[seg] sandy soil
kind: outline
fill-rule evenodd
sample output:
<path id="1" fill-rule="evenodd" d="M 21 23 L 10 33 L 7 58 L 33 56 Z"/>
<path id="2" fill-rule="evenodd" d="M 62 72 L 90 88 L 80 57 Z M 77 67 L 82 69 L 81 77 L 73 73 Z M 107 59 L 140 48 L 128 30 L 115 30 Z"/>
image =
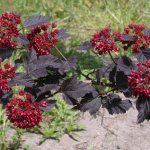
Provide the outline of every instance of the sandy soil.
<path id="1" fill-rule="evenodd" d="M 42 145 L 38 145 L 38 144 L 40 140 L 41 136 L 39 135 L 28 133 L 24 134 L 22 138 L 24 140 L 23 145 L 23 147 L 27 145 L 31 145 L 29 146 L 34 150 L 119 150 L 150 150 L 150 122 L 145 121 L 145 122 L 141 124 L 137 124 L 136 122 L 137 112 L 135 108 L 131 108 L 126 114 L 115 115 L 113 116 L 109 115 L 105 109 L 104 114 L 103 126 L 102 124 L 101 126 L 102 118 L 102 114 L 103 108 L 100 113 L 100 114 L 97 118 L 93 118 L 87 113 L 84 114 L 79 121 L 81 125 L 85 126 L 86 131 L 79 132 L 79 136 L 78 141 L 71 139 L 68 135 L 64 135 L 60 141 L 50 140 L 45 141 Z"/>

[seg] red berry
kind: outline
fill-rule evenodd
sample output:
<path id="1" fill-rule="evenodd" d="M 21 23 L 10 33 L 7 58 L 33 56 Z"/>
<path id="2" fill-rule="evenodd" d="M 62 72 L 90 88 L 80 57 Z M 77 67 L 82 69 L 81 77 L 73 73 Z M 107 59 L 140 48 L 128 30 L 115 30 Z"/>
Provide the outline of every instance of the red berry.
<path id="1" fill-rule="evenodd" d="M 19 93 L 20 96 L 23 96 L 24 95 L 24 91 L 22 90 L 20 90 Z"/>
<path id="2" fill-rule="evenodd" d="M 48 105 L 47 101 L 43 101 L 39 104 L 43 107 L 47 107 L 47 103 Z"/>
<path id="3" fill-rule="evenodd" d="M 5 64 L 3 69 L 2 65 L 1 67 L 2 63 L 0 63 L 0 95 L 7 91 L 10 91 L 11 89 L 9 85 L 8 84 L 9 81 L 14 78 L 15 74 L 15 68 L 14 68 L 8 63 Z"/>
<path id="4" fill-rule="evenodd" d="M 55 46 L 54 43 L 55 43 L 59 40 L 56 37 L 57 33 L 58 35 L 59 30 L 56 30 L 56 29 L 50 33 L 49 34 L 46 30 L 50 27 L 49 24 L 43 24 L 43 25 L 36 27 L 31 30 L 31 32 L 27 33 L 27 37 L 30 42 L 29 49 L 30 49 L 34 48 L 38 56 L 41 55 L 48 55 L 50 54 L 49 50 Z M 44 30 L 39 32 L 39 29 Z"/>
<path id="5" fill-rule="evenodd" d="M 52 23 L 52 28 L 56 28 L 57 26 L 57 24 L 56 23 Z"/>
<path id="6" fill-rule="evenodd" d="M 19 29 L 17 28 L 17 24 L 20 24 L 21 20 L 20 21 L 20 16 L 17 15 L 12 12 L 10 13 L 3 13 L 0 17 L 0 31 L 3 31 L 1 32 L 0 33 L 0 47 L 3 48 L 7 48 L 9 47 L 16 48 L 17 44 L 18 45 L 16 41 L 14 40 L 15 38 L 13 37 L 18 37 L 19 35 Z"/>
<path id="7" fill-rule="evenodd" d="M 31 99 L 31 94 L 29 93 L 27 93 L 26 96 L 27 99 Z"/>
<path id="8" fill-rule="evenodd" d="M 138 70 L 132 70 L 132 74 L 129 76 L 128 77 L 128 83 L 129 87 L 133 90 L 133 94 L 136 96 L 143 95 L 147 97 L 150 97 L 150 88 L 149 90 L 150 84 L 150 72 L 149 67 L 150 65 L 149 60 L 144 63 L 146 64 L 138 64 L 137 67 L 138 65 Z"/>
<path id="9" fill-rule="evenodd" d="M 56 38 L 53 38 L 52 40 L 54 43 L 58 42 L 58 38 L 54 37 Z"/>
<path id="10" fill-rule="evenodd" d="M 30 103 L 30 101 L 22 99 L 18 98 L 20 97 L 14 96 L 10 99 L 12 100 L 8 103 L 7 102 L 6 109 L 6 114 L 11 123 L 16 127 L 25 129 L 26 128 L 31 128 L 37 126 L 42 120 L 42 115 L 40 110 L 39 105 L 38 103 Z"/>
<path id="11" fill-rule="evenodd" d="M 10 67 L 10 64 L 6 63 L 5 65 L 4 63 L 4 68 L 7 69 L 11 68 Z"/>
<path id="12" fill-rule="evenodd" d="M 95 34 L 93 36 L 91 40 L 91 43 L 93 47 L 94 47 L 97 52 L 98 50 L 99 55 L 102 55 L 108 53 L 108 51 L 113 51 L 117 52 L 119 49 L 115 43 L 114 44 L 114 40 L 111 34 L 111 29 L 112 28 L 108 27 L 103 29 L 102 30 Z"/>

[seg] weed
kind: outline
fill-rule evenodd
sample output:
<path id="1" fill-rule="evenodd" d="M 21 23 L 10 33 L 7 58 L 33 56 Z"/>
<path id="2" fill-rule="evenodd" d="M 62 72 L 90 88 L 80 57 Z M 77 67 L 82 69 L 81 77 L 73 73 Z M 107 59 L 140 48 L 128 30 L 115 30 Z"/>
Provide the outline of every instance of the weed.
<path id="1" fill-rule="evenodd" d="M 14 134 L 12 138 L 12 142 L 9 146 L 9 148 L 10 150 L 14 150 L 18 149 L 21 145 L 21 141 L 22 143 L 21 138 L 22 133 L 23 135 L 23 130 L 18 128 L 16 128 L 16 133 Z"/>
<path id="2" fill-rule="evenodd" d="M 5 150 L 6 150 L 7 146 L 6 139 L 6 133 L 8 129 L 9 121 L 8 122 L 7 118 L 5 114 L 5 110 L 1 108 L 3 107 L 0 105 L 0 149 Z"/>
<path id="3" fill-rule="evenodd" d="M 50 138 L 59 139 L 65 134 L 67 134 L 73 138 L 76 139 L 77 134 L 75 133 L 83 129 L 83 127 L 79 126 L 77 122 L 77 120 L 79 116 L 79 112 L 77 111 L 73 111 L 72 108 L 67 105 L 63 99 L 59 96 L 57 96 L 57 98 L 56 107 L 52 109 L 52 111 L 44 114 L 43 116 L 48 120 L 46 124 L 45 122 L 40 124 L 41 131 L 43 135 L 44 139 L 44 140 Z"/>

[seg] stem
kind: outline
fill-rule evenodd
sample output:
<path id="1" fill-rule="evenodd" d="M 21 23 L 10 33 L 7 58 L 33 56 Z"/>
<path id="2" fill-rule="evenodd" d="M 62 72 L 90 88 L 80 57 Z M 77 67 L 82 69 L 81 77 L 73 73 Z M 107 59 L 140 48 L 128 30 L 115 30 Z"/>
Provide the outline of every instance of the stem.
<path id="1" fill-rule="evenodd" d="M 54 48 L 58 51 L 59 54 L 63 57 L 66 62 L 67 60 L 66 58 L 59 49 L 55 46 Z"/>
<path id="2" fill-rule="evenodd" d="M 114 59 L 109 50 L 108 52 L 109 54 L 111 59 L 116 66 L 117 64 Z"/>
<path id="3" fill-rule="evenodd" d="M 23 30 L 24 31 L 23 29 L 25 28 L 23 27 L 19 29 L 19 31 Z"/>
<path id="4" fill-rule="evenodd" d="M 77 72 L 79 73 L 87 79 L 93 81 L 91 82 L 97 84 L 97 82 L 91 78 L 89 77 L 90 76 L 85 74 L 80 70 L 78 68 Z"/>
<path id="5" fill-rule="evenodd" d="M 98 53 L 96 53 L 93 49 L 92 51 L 95 55 L 99 57 Z"/>
<path id="6" fill-rule="evenodd" d="M 24 47 L 19 47 L 21 48 L 15 48 L 19 50 L 21 49 L 24 49 Z"/>
<path id="7" fill-rule="evenodd" d="M 108 91 L 107 92 L 108 95 L 110 92 L 114 92 L 115 90 L 116 89 L 112 89 Z"/>
<path id="8" fill-rule="evenodd" d="M 58 91 L 54 92 L 51 96 L 53 96 L 60 92 L 60 88 Z"/>

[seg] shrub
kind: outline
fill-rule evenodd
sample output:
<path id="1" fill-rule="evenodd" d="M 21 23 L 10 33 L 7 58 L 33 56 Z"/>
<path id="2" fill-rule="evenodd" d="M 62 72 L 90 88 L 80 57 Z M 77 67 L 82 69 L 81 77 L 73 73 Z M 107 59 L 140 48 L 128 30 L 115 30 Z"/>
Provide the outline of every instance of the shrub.
<path id="1" fill-rule="evenodd" d="M 61 93 L 63 98 L 69 105 L 73 105 L 73 109 L 78 109 L 84 112 L 88 110 L 91 115 L 95 115 L 98 110 L 102 107 L 106 108 L 110 114 L 115 114 L 124 113 L 132 107 L 132 103 L 129 99 L 123 100 L 116 92 L 122 92 L 126 97 L 130 97 L 133 95 L 137 97 L 136 105 L 139 113 L 138 118 L 139 123 L 146 119 L 150 120 L 149 79 L 149 62 L 150 54 L 149 50 L 150 40 L 150 31 L 144 25 L 134 24 L 129 24 L 122 33 L 113 33 L 111 28 L 107 27 L 101 30 L 92 36 L 90 41 L 87 41 L 80 46 L 80 50 L 88 49 L 92 49 L 96 57 L 106 57 L 103 55 L 109 55 L 112 63 L 96 69 L 86 74 L 78 67 L 76 67 L 77 60 L 74 56 L 67 59 L 57 47 L 57 43 L 63 38 L 68 37 L 68 33 L 63 29 L 57 29 L 57 23 L 49 23 L 49 18 L 45 16 L 34 16 L 29 18 L 22 23 L 20 16 L 13 13 L 5 13 L 0 16 L 0 27 L 3 32 L 0 32 L 0 52 L 2 60 L 1 73 L 6 72 L 6 75 L 1 75 L 3 80 L 8 82 L 0 83 L 5 87 L 10 87 L 5 89 L 1 86 L 2 93 L 1 97 L 1 101 L 6 104 L 8 118 L 16 127 L 23 128 L 29 128 L 38 125 L 41 120 L 41 112 L 50 111 L 56 105 L 56 100 L 49 99 L 56 94 Z M 23 91 L 18 91 L 18 96 L 14 96 L 12 88 L 16 86 L 23 86 Z M 80 74 L 85 77 L 89 82 L 80 81 L 77 77 Z M 52 55 L 52 51 L 56 51 L 62 58 L 57 57 Z M 5 63 L 5 59 L 10 58 L 13 64 Z M 24 66 L 21 72 L 18 66 Z M 30 112 L 36 115 L 31 118 Z M 19 119 L 16 115 L 20 115 L 23 117 Z M 131 60 L 136 56 L 136 61 Z M 127 55 L 132 54 L 130 57 Z M 138 68 L 140 71 L 138 74 Z"/>

